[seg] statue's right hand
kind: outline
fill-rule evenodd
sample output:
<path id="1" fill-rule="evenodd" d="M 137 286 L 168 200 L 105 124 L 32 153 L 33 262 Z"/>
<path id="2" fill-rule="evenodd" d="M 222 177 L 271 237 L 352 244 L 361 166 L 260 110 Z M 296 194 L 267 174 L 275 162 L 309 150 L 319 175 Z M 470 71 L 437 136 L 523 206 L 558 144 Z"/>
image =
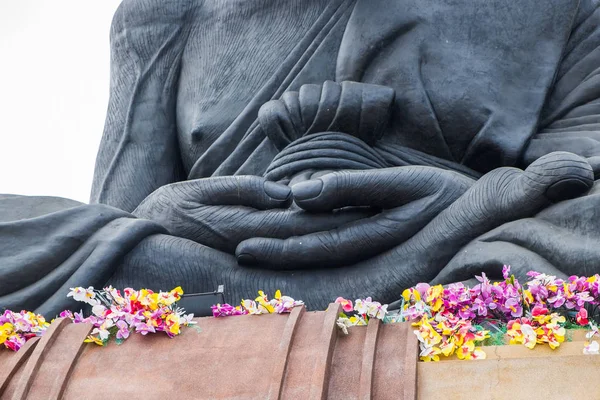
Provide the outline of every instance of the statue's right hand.
<path id="1" fill-rule="evenodd" d="M 151 193 L 132 213 L 141 218 L 151 219 L 163 225 L 172 235 L 189 239 L 201 244 L 233 254 L 238 244 L 247 239 L 255 237 L 286 238 L 334 228 L 348 222 L 370 216 L 372 211 L 357 209 L 340 210 L 334 213 L 329 212 L 320 214 L 308 213 L 297 208 L 291 209 L 292 195 L 290 187 L 255 176 L 227 176 L 192 180 L 166 185 Z"/>

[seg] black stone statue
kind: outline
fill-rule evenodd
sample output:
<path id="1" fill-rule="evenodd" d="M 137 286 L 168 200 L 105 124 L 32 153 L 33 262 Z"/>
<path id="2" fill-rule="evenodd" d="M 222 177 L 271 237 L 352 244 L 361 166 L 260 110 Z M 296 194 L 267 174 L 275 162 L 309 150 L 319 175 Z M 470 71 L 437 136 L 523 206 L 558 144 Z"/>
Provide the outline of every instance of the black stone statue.
<path id="1" fill-rule="evenodd" d="M 307 302 L 310 307 L 323 307 L 339 295 L 353 298 L 370 295 L 385 303 L 398 299 L 402 290 L 420 281 L 450 282 L 464 280 L 484 270 L 493 277 L 503 264 L 511 264 L 519 276 L 531 268 L 561 276 L 600 272 L 600 191 L 593 178 L 600 175 L 600 10 L 598 0 L 209 0 L 124 0 L 114 18 L 111 33 L 112 61 L 110 99 L 104 133 L 98 155 L 90 204 L 55 198 L 0 196 L 0 307 L 33 309 L 50 316 L 65 308 L 76 307 L 66 295 L 70 286 L 128 286 L 167 290 L 180 284 L 186 292 L 209 291 L 224 283 L 228 301 L 236 302 L 260 289 L 272 292 L 276 289 Z"/>

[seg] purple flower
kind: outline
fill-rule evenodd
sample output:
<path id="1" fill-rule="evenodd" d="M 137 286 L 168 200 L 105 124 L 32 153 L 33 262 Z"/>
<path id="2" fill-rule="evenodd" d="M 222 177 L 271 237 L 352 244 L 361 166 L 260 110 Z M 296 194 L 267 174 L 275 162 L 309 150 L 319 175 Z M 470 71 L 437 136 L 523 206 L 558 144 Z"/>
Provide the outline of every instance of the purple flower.
<path id="1" fill-rule="evenodd" d="M 532 295 L 536 300 L 537 301 L 542 301 L 548 298 L 548 291 L 547 287 L 539 284 L 529 284 L 528 287 Z"/>
<path id="2" fill-rule="evenodd" d="M 426 294 L 430 287 L 430 285 L 426 283 L 418 283 L 415 287 L 415 288 L 419 293 L 423 300 L 426 295 Z"/>
<path id="3" fill-rule="evenodd" d="M 89 319 L 91 318 L 85 318 L 83 317 L 83 313 L 82 311 L 78 313 L 76 311 L 73 315 L 73 322 L 76 323 L 82 323 L 93 322 Z"/>
<path id="4" fill-rule="evenodd" d="M 485 302 L 480 298 L 476 298 L 473 302 L 473 307 L 477 309 L 477 314 L 480 316 L 487 316 L 487 313 L 488 309 Z"/>
<path id="5" fill-rule="evenodd" d="M 475 315 L 468 304 L 465 304 L 460 308 L 458 312 L 458 316 L 463 319 L 468 320 L 475 317 Z"/>
<path id="6" fill-rule="evenodd" d="M 120 320 L 116 322 L 116 327 L 117 325 L 118 329 L 116 336 L 117 339 L 124 340 L 128 338 L 129 334 L 130 333 L 128 324 L 124 321 Z M 141 333 L 144 334 L 146 333 Z"/>
<path id="7" fill-rule="evenodd" d="M 552 305 L 555 308 L 559 308 L 563 305 L 565 304 L 566 299 L 564 295 L 561 291 L 557 291 L 555 296 L 551 297 L 547 299 L 548 303 Z"/>
<path id="8" fill-rule="evenodd" d="M 508 280 L 510 277 L 511 273 L 511 269 L 510 265 L 504 265 L 502 269 L 503 278 L 506 280 Z"/>
<path id="9" fill-rule="evenodd" d="M 146 335 L 150 332 L 150 333 L 154 333 L 156 332 L 154 327 L 145 323 L 143 323 L 139 322 L 135 327 L 136 329 L 136 333 L 140 333 L 145 336 Z"/>
<path id="10" fill-rule="evenodd" d="M 144 321 L 145 317 L 142 315 L 142 311 L 141 310 L 134 314 L 129 314 L 129 313 L 125 315 L 125 320 L 130 326 L 134 326 L 143 321 Z"/>
<path id="11" fill-rule="evenodd" d="M 509 310 L 511 315 L 513 318 L 521 317 L 523 313 L 523 309 L 521 304 L 519 300 L 515 298 L 510 298 L 505 302 L 505 306 L 508 312 Z"/>
<path id="12" fill-rule="evenodd" d="M 590 295 L 588 291 L 584 291 L 579 293 L 576 295 L 576 303 L 579 308 L 583 307 L 584 306 L 586 302 L 593 302 L 594 298 Z"/>
<path id="13" fill-rule="evenodd" d="M 229 304 L 225 303 L 226 304 L 220 304 L 214 305 L 211 307 L 213 314 L 214 317 L 221 317 L 234 315 L 235 308 Z"/>
<path id="14" fill-rule="evenodd" d="M 23 318 L 19 318 L 15 320 L 13 324 L 15 331 L 19 332 L 28 332 L 32 329 L 32 324 L 27 320 Z"/>
<path id="15" fill-rule="evenodd" d="M 15 319 L 13 312 L 6 310 L 0 318 L 0 324 L 3 324 L 7 322 L 12 324 L 13 322 L 14 324 L 14 317 Z"/>

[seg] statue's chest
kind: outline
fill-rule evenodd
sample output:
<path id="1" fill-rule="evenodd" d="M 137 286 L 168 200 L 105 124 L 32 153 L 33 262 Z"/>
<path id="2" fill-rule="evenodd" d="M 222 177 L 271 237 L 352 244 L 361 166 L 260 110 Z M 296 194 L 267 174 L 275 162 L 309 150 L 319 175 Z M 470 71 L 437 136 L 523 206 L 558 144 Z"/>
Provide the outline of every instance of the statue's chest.
<path id="1" fill-rule="evenodd" d="M 275 73 L 286 58 L 318 18 L 327 1 L 315 0 L 299 2 L 286 0 L 277 2 L 267 1 L 241 2 L 221 1 L 214 2 L 199 10 L 197 19 L 192 28 L 183 55 L 178 89 L 177 110 L 177 122 L 184 165 L 189 168 L 234 120 Z"/>

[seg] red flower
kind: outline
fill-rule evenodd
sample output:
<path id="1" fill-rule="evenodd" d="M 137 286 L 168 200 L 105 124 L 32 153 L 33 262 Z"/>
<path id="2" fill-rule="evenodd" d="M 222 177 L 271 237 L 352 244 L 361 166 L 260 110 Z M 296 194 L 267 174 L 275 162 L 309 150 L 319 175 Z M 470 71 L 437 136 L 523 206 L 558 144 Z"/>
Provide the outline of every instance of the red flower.
<path id="1" fill-rule="evenodd" d="M 578 324 L 583 326 L 588 325 L 589 322 L 588 317 L 588 313 L 586 309 L 584 308 L 580 308 L 579 312 L 577 313 L 576 318 Z"/>
<path id="2" fill-rule="evenodd" d="M 537 305 L 533 308 L 532 312 L 532 316 L 536 317 L 537 316 L 544 315 L 548 314 L 548 309 L 543 306 L 539 305 Z"/>

